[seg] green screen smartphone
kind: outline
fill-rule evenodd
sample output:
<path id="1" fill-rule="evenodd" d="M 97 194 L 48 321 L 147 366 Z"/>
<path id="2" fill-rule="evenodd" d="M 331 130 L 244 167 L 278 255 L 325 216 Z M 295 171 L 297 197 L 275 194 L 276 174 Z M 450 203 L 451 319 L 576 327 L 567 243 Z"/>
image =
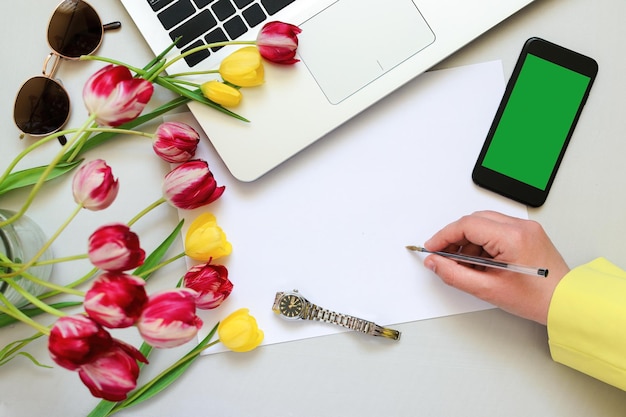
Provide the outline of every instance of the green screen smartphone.
<path id="1" fill-rule="evenodd" d="M 544 203 L 597 73 L 598 65 L 593 59 L 539 38 L 531 38 L 525 44 L 505 90 L 504 95 L 477 161 L 472 174 L 473 181 L 478 185 L 533 207 L 538 207 Z"/>

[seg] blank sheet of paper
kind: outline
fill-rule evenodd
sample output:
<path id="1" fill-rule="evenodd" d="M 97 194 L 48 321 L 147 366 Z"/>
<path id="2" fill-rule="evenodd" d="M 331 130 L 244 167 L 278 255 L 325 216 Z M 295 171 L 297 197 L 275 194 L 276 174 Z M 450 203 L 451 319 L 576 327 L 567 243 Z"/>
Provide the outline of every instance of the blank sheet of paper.
<path id="1" fill-rule="evenodd" d="M 312 302 L 331 310 L 387 325 L 486 309 L 491 306 L 445 285 L 422 265 L 423 256 L 404 249 L 409 244 L 420 245 L 441 227 L 463 215 L 478 210 L 495 210 L 519 217 L 527 217 L 526 207 L 476 187 L 471 180 L 471 172 L 504 89 L 502 67 L 499 61 L 426 73 L 267 175 L 252 183 L 240 183 L 230 175 L 204 137 L 197 157 L 207 160 L 219 184 L 227 185 L 222 198 L 206 208 L 179 212 L 188 225 L 201 211 L 213 212 L 234 248 L 232 255 L 215 261 L 227 266 L 235 290 L 219 309 L 201 313 L 205 325 L 204 334 L 222 317 L 241 307 L 248 307 L 265 333 L 265 345 L 340 332 L 346 330 L 326 323 L 282 320 L 271 309 L 276 291 L 297 289 Z M 190 115 L 176 115 L 176 120 L 187 122 L 199 129 Z M 220 352 L 219 344 L 206 353 Z"/>

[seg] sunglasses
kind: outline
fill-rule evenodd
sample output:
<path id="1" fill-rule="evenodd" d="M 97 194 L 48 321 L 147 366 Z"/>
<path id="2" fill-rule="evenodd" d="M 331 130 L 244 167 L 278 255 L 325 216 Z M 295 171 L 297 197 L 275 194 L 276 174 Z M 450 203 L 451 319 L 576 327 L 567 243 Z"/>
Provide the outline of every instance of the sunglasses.
<path id="1" fill-rule="evenodd" d="M 42 75 L 32 77 L 23 84 L 16 97 L 14 108 L 14 120 L 17 127 L 25 134 L 36 136 L 45 136 L 60 130 L 70 117 L 70 97 L 60 82 L 53 78 L 62 59 L 77 60 L 83 55 L 89 55 L 95 52 L 102 42 L 104 31 L 121 27 L 120 21 L 103 25 L 97 13 L 93 7 L 84 1 L 80 0 L 65 0 L 58 5 L 49 21 L 47 39 L 52 51 L 44 61 Z"/>

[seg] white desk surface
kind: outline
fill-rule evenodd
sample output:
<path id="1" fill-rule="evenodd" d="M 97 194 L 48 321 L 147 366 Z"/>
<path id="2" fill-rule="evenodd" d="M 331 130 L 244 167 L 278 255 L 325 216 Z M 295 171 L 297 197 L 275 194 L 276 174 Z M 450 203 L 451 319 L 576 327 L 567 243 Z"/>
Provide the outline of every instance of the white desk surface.
<path id="1" fill-rule="evenodd" d="M 178 382 L 158 397 L 119 416 L 440 416 L 623 416 L 626 409 L 626 393 L 555 363 L 550 359 L 545 328 L 494 309 L 485 311 L 400 325 L 403 340 L 394 346 L 365 343 L 359 335 L 342 334 L 268 346 L 245 355 L 227 353 L 201 358 Z M 599 76 L 546 204 L 542 208 L 529 210 L 531 218 L 541 221 L 572 267 L 601 255 L 626 268 L 626 254 L 622 237 L 626 234 L 623 157 L 626 153 L 626 119 L 622 104 L 626 86 L 624 50 L 626 3 L 621 0 L 590 2 L 583 0 L 539 0 L 437 66 L 446 67 L 502 59 L 507 79 L 525 39 L 536 35 L 595 57 L 601 66 Z M 1 67 L 0 100 L 0 126 L 5 144 L 18 139 L 11 117 L 15 92 L 23 80 L 38 73 L 49 49 L 45 41 L 45 27 L 57 0 L 3 2 L 0 18 L 4 34 L 1 39 L 4 61 Z M 61 369 L 38 369 L 20 358 L 0 369 L 0 417 L 86 415 L 98 401 L 89 396 L 75 374 Z M 104 21 L 121 20 L 124 29 L 107 37 L 99 53 L 135 63 L 147 62 L 151 55 L 120 3 L 115 0 L 94 3 Z M 58 74 L 72 94 L 75 105 L 73 122 L 85 118 L 80 99 L 83 78 L 97 68 L 88 63 L 63 63 Z M 0 330 L 0 345 L 31 333 L 20 326 Z M 159 351 L 152 359 L 158 365 L 179 357 L 181 350 Z M 174 225 L 177 219 L 175 210 L 164 211 L 164 220 Z M 45 345 L 32 351 L 45 359 Z"/>

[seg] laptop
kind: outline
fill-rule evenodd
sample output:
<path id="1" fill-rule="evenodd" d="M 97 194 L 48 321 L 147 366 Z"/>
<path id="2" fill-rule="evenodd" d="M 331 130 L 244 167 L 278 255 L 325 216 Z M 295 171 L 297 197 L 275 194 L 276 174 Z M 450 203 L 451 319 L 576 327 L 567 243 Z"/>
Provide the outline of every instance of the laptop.
<path id="1" fill-rule="evenodd" d="M 264 22 L 277 20 L 298 25 L 301 29 L 298 52 L 299 63 L 287 66 L 267 63 L 265 67 L 265 85 L 242 89 L 243 102 L 233 110 L 250 121 L 245 123 L 197 103 L 190 103 L 189 107 L 227 168 L 236 179 L 245 182 L 257 180 L 359 113 L 535 0 L 223 0 L 120 0 L 155 54 L 159 53 L 181 35 L 180 49 L 185 50 L 206 43 L 227 39 L 254 40 Z M 240 46 L 228 46 L 217 50 L 194 55 L 188 60 L 180 60 L 168 70 L 169 74 L 218 68 L 220 60 Z"/>

